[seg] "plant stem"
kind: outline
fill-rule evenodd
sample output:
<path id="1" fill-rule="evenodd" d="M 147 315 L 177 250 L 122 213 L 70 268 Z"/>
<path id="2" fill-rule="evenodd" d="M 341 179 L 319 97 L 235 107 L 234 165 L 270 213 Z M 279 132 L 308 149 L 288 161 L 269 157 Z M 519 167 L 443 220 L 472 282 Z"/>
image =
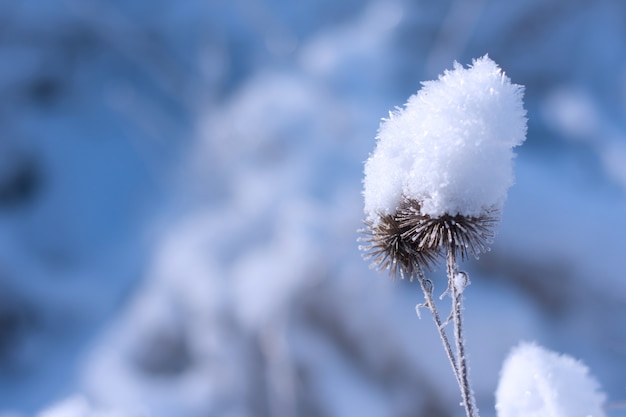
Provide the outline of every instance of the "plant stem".
<path id="1" fill-rule="evenodd" d="M 456 281 L 459 273 L 453 243 L 449 242 L 447 246 L 447 254 L 446 258 L 447 262 L 448 285 L 453 300 L 452 315 L 454 326 L 454 334 L 456 346 L 457 379 L 459 383 L 464 406 L 467 417 L 478 417 L 478 413 L 469 380 L 467 361 L 465 353 L 465 344 L 462 326 L 462 297 L 463 287 L 459 288 Z"/>
<path id="2" fill-rule="evenodd" d="M 441 320 L 437 307 L 432 296 L 433 290 L 431 282 L 425 278 L 423 271 L 419 265 L 416 265 L 415 271 L 417 272 L 417 279 L 424 294 L 425 300 L 424 306 L 430 310 L 437 328 L 440 337 L 456 378 L 459 385 L 462 383 L 459 377 L 458 366 L 446 333 L 445 330 L 445 325 Z"/>

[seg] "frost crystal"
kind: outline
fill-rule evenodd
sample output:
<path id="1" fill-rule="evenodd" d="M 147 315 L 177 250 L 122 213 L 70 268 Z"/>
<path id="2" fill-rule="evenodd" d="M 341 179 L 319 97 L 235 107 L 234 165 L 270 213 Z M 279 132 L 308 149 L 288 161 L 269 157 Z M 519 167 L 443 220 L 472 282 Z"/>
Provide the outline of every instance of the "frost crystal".
<path id="1" fill-rule="evenodd" d="M 504 202 L 507 190 L 513 182 L 512 160 L 514 156 L 513 147 L 521 145 L 526 136 L 526 113 L 523 107 L 523 87 L 510 82 L 495 62 L 485 56 L 466 69 L 456 62 L 453 71 L 446 71 L 438 80 L 426 82 L 416 95 L 411 96 L 403 109 L 398 109 L 382 122 L 378 132 L 376 149 L 365 164 L 364 194 L 366 215 L 372 222 L 385 215 L 393 215 L 404 199 L 420 202 L 422 214 L 436 218 L 445 215 L 479 216 L 488 211 L 498 211 Z"/>
<path id="2" fill-rule="evenodd" d="M 533 344 L 522 344 L 515 349 L 505 361 L 496 393 L 496 408 L 498 417 L 605 417 L 602 407 L 606 396 L 599 391 L 599 385 L 589 374 L 585 365 L 566 355 L 560 355 Z"/>

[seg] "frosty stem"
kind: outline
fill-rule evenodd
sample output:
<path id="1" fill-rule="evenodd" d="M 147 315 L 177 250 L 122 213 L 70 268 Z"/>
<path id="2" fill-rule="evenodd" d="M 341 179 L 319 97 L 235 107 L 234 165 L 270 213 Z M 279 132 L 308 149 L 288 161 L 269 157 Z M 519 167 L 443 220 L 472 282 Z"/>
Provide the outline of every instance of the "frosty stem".
<path id="1" fill-rule="evenodd" d="M 445 323 L 442 322 L 436 305 L 432 296 L 433 290 L 432 283 L 425 278 L 423 271 L 419 265 L 416 265 L 417 279 L 425 296 L 425 303 L 422 305 L 417 307 L 418 309 L 422 306 L 426 307 L 430 310 L 437 328 L 440 337 L 447 355 L 452 367 L 458 383 L 461 385 L 461 381 L 459 378 L 458 366 L 451 346 L 445 331 Z"/>
<path id="2" fill-rule="evenodd" d="M 467 417 L 478 417 L 478 411 L 475 406 L 475 402 L 469 380 L 467 361 L 465 353 L 465 344 L 462 326 L 462 293 L 466 282 L 459 283 L 458 280 L 459 271 L 457 266 L 455 249 L 451 241 L 447 246 L 447 251 L 446 258 L 447 262 L 448 286 L 453 301 L 452 312 L 452 318 L 454 326 L 454 335 L 456 347 L 456 367 L 457 379 L 461 392 L 463 403 Z M 466 281 L 466 276 L 462 278 Z"/>

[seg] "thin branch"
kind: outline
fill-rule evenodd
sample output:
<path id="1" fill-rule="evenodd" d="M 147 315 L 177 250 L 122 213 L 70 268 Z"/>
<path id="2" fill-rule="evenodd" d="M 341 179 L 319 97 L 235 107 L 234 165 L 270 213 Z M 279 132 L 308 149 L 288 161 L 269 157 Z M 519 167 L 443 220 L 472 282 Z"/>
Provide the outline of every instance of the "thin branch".
<path id="1" fill-rule="evenodd" d="M 478 417 L 478 413 L 469 380 L 467 361 L 465 353 L 465 342 L 463 334 L 462 321 L 462 288 L 460 288 L 456 280 L 459 273 L 455 253 L 454 242 L 448 241 L 446 259 L 447 260 L 448 286 L 450 290 L 453 301 L 452 313 L 454 326 L 454 334 L 456 346 L 456 353 L 458 380 L 461 391 L 464 407 L 466 411 L 467 417 Z"/>
<path id="2" fill-rule="evenodd" d="M 436 305 L 432 297 L 433 289 L 432 282 L 425 278 L 422 268 L 417 264 L 414 270 L 416 273 L 416 277 L 424 294 L 425 300 L 424 306 L 430 310 L 437 328 L 440 337 L 458 383 L 461 384 L 461 380 L 459 376 L 457 363 L 445 330 L 446 323 L 442 322 Z M 417 306 L 418 316 L 419 314 L 419 306 Z"/>

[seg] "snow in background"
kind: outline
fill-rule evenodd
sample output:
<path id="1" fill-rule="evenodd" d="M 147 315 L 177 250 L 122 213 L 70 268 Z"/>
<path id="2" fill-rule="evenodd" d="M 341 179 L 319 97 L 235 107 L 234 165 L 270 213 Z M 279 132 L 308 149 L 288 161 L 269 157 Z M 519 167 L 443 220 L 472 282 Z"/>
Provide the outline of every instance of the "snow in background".
<path id="1" fill-rule="evenodd" d="M 496 393 L 496 409 L 499 417 L 605 417 L 603 409 L 606 399 L 597 382 L 589 373 L 588 368 L 581 362 L 567 355 L 556 353 L 545 349 L 535 344 L 522 343 L 511 352 L 505 361 Z"/>
<path id="2" fill-rule="evenodd" d="M 50 3 L 26 0 L 0 3 L 0 328 L 0 415 L 7 416 L 330 416 L 460 416 L 457 387 L 430 319 L 417 320 L 414 308 L 422 299 L 416 286 L 370 271 L 358 252 L 355 231 L 362 225 L 362 167 L 373 147 L 379 120 L 418 89 L 421 81 L 433 79 L 456 60 L 464 65 L 487 52 L 516 84 L 525 85 L 529 123 L 528 138 L 515 162 L 516 183 L 509 192 L 492 252 L 465 266 L 473 283 L 466 291 L 466 332 L 472 377 L 482 417 L 495 416 L 494 395 L 503 359 L 520 340 L 534 340 L 548 348 L 583 360 L 607 393 L 610 417 L 626 415 L 619 405 L 626 398 L 626 282 L 622 262 L 626 240 L 626 49 L 626 4 L 620 1 L 530 0 L 515 2 L 448 0 L 435 2 L 383 1 L 130 1 L 72 0 Z M 442 271 L 434 273 L 436 289 L 444 290 Z"/>

